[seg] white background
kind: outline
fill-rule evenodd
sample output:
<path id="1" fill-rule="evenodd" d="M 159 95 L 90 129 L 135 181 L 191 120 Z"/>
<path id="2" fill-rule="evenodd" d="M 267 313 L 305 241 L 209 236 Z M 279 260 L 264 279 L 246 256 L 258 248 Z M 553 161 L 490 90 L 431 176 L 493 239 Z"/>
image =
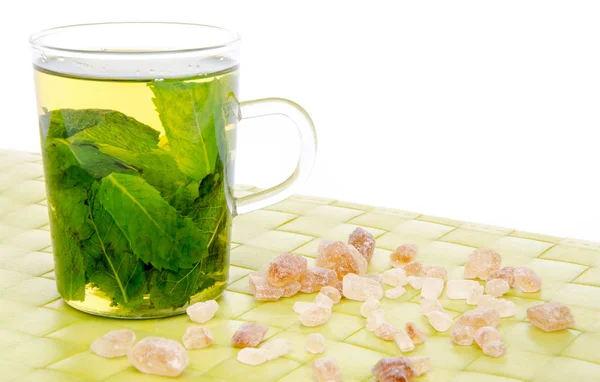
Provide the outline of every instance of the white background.
<path id="1" fill-rule="evenodd" d="M 297 101 L 311 113 L 319 133 L 319 156 L 312 178 L 296 192 L 403 209 L 476 222 L 591 240 L 600 240 L 600 140 L 600 3 L 593 1 L 358 1 L 112 1 L 90 2 L 53 0 L 36 2 L 14 2 L 0 12 L 1 128 L 0 147 L 39 152 L 28 39 L 30 32 L 64 24 L 110 21 L 181 21 L 218 25 L 239 31 L 243 37 L 241 100 L 279 95 Z M 295 164 L 295 137 L 290 126 L 250 121 L 240 124 L 237 181 L 266 187 L 284 178 Z"/>

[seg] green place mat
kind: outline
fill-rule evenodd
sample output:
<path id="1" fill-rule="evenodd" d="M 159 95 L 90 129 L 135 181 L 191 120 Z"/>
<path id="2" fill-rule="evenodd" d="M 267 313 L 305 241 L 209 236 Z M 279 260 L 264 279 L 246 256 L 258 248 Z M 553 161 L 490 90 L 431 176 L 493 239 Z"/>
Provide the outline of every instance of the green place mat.
<path id="1" fill-rule="evenodd" d="M 325 356 L 335 357 L 340 364 L 346 381 L 370 381 L 370 368 L 381 358 L 401 354 L 394 343 L 381 340 L 365 330 L 358 302 L 344 300 L 336 306 L 328 324 L 317 328 L 302 328 L 290 306 L 297 301 L 311 301 L 315 296 L 302 294 L 273 303 L 257 303 L 250 294 L 247 275 L 284 250 L 306 256 L 312 266 L 320 238 L 344 240 L 357 225 L 376 235 L 378 245 L 369 272 L 382 272 L 390 267 L 388 253 L 401 243 L 414 242 L 420 246 L 420 260 L 424 263 L 446 266 L 450 278 L 460 278 L 467 255 L 476 247 L 491 246 L 503 255 L 503 265 L 529 265 L 544 279 L 543 291 L 535 294 L 524 294 L 511 290 L 508 298 L 517 304 L 517 317 L 503 319 L 498 328 L 509 348 L 508 356 L 497 359 L 487 357 L 476 347 L 459 347 L 453 345 L 448 333 L 435 333 L 419 313 L 418 296 L 412 289 L 398 300 L 383 299 L 382 304 L 391 323 L 402 327 L 406 321 L 415 321 L 430 334 L 429 340 L 409 355 L 430 355 L 433 371 L 418 381 L 491 382 L 514 381 L 600 381 L 600 245 L 423 215 L 416 213 L 360 205 L 321 198 L 294 196 L 276 205 L 236 218 L 234 222 L 230 285 L 219 301 L 221 307 L 214 319 L 207 323 L 214 337 L 213 346 L 189 352 L 190 364 L 180 380 L 201 381 L 311 381 L 312 375 L 310 365 L 315 357 L 304 350 L 306 333 L 321 332 L 328 340 Z M 151 335 L 179 340 L 190 322 L 186 315 L 161 320 L 125 321 L 95 317 L 73 310 L 61 300 L 55 288 L 41 161 L 40 155 L 0 150 L 0 381 L 155 381 L 163 379 L 138 373 L 125 359 L 105 359 L 88 352 L 90 342 L 110 330 L 128 328 L 136 332 L 138 339 Z M 235 350 L 228 345 L 233 332 L 243 321 L 258 321 L 270 325 L 269 337 L 290 339 L 294 350 L 285 357 L 254 367 L 237 363 Z M 576 328 L 547 335 L 525 321 L 525 308 L 551 299 L 560 301 L 570 306 L 577 320 Z M 455 317 L 469 308 L 464 301 L 443 299 L 444 307 Z M 241 193 L 251 193 L 251 188 L 242 188 Z"/>

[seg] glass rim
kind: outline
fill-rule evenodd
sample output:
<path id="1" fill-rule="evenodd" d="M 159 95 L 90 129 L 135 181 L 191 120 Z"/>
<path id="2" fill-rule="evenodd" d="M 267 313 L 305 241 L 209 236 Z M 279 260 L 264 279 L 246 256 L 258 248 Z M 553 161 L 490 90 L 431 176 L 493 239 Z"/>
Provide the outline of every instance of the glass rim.
<path id="1" fill-rule="evenodd" d="M 42 49 L 63 52 L 81 54 L 132 55 L 152 55 L 171 54 L 200 52 L 214 50 L 228 47 L 240 41 L 241 37 L 237 32 L 224 28 L 206 24 L 182 22 L 142 21 L 120 21 L 118 22 L 104 22 L 92 23 L 72 24 L 45 29 L 31 34 L 29 38 L 29 42 L 32 48 Z M 58 44 L 48 44 L 42 43 L 43 38 L 51 34 L 58 32 L 62 32 L 69 29 L 76 29 L 82 27 L 105 26 L 111 25 L 143 25 L 182 26 L 206 28 L 221 31 L 229 34 L 230 38 L 223 43 L 189 48 L 171 49 L 144 50 L 128 51 L 114 51 L 98 49 L 76 49 L 63 47 Z"/>

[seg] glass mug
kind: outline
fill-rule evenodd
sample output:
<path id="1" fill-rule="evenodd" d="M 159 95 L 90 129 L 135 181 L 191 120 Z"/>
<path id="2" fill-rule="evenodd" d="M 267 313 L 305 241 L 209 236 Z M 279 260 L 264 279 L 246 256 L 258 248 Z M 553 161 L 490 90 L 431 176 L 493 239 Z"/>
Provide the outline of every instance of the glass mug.
<path id="1" fill-rule="evenodd" d="M 278 202 L 290 195 L 293 187 L 306 179 L 314 163 L 316 152 L 316 134 L 310 117 L 301 107 L 291 101 L 275 98 L 241 102 L 237 100 L 240 38 L 233 32 L 210 26 L 175 23 L 108 23 L 70 26 L 46 30 L 31 37 L 43 159 L 58 292 L 68 304 L 82 311 L 102 316 L 137 319 L 167 316 L 182 313 L 188 304 L 216 298 L 225 289 L 228 277 L 232 217 Z M 238 120 L 274 114 L 286 115 L 296 124 L 301 140 L 301 154 L 293 174 L 279 185 L 239 199 L 233 196 L 236 129 Z"/>

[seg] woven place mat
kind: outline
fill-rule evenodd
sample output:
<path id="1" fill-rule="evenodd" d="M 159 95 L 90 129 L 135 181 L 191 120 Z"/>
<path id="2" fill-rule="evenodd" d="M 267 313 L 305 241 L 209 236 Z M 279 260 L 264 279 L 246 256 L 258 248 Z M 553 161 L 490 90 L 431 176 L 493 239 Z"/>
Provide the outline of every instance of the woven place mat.
<path id="1" fill-rule="evenodd" d="M 364 328 L 365 321 L 359 314 L 360 303 L 346 300 L 336 305 L 329 323 L 316 328 L 301 327 L 291 307 L 295 301 L 312 301 L 314 295 L 300 295 L 272 303 L 257 303 L 249 293 L 247 274 L 262 267 L 274 256 L 284 251 L 305 255 L 312 266 L 320 238 L 344 240 L 357 225 L 376 235 L 377 247 L 369 272 L 381 272 L 390 268 L 388 254 L 400 243 L 413 242 L 419 245 L 421 262 L 447 267 L 450 279 L 460 278 L 467 255 L 476 247 L 492 247 L 503 255 L 503 265 L 529 265 L 545 280 L 541 293 L 525 294 L 512 290 L 507 297 L 517 305 L 517 316 L 502 320 L 498 328 L 509 348 L 507 356 L 496 359 L 483 355 L 477 346 L 461 347 L 453 345 L 448 333 L 435 333 L 419 313 L 418 294 L 411 288 L 398 300 L 382 299 L 382 305 L 390 322 L 400 328 L 408 321 L 414 321 L 428 332 L 430 339 L 409 355 L 430 355 L 433 370 L 418 381 L 490 382 L 527 381 L 600 381 L 600 245 L 495 227 L 467 223 L 409 212 L 366 206 L 320 198 L 294 196 L 271 207 L 235 218 L 231 260 L 230 285 L 219 300 L 220 308 L 215 318 L 204 325 L 212 331 L 214 342 L 210 348 L 188 351 L 190 363 L 180 380 L 207 381 L 233 380 L 244 381 L 308 381 L 312 379 L 311 364 L 315 357 L 304 350 L 306 333 L 321 332 L 327 339 L 325 356 L 336 358 L 346 381 L 370 381 L 370 368 L 381 358 L 401 354 L 394 343 L 381 340 Z M 0 381 L 157 381 L 163 379 L 138 373 L 126 359 L 104 359 L 89 352 L 89 343 L 110 330 L 130 328 L 141 338 L 151 335 L 179 340 L 191 322 L 186 315 L 157 320 L 129 321 L 95 317 L 73 310 L 60 299 L 55 286 L 40 155 L 0 150 Z M 286 356 L 256 367 L 244 365 L 236 361 L 237 350 L 229 346 L 232 333 L 244 321 L 262 322 L 271 326 L 267 337 L 290 339 L 294 350 Z M 525 309 L 547 300 L 558 300 L 570 306 L 577 321 L 575 329 L 545 334 L 525 321 Z M 471 307 L 463 302 L 442 297 L 441 301 L 453 318 Z M 252 188 L 244 188 L 239 193 L 252 193 Z"/>

